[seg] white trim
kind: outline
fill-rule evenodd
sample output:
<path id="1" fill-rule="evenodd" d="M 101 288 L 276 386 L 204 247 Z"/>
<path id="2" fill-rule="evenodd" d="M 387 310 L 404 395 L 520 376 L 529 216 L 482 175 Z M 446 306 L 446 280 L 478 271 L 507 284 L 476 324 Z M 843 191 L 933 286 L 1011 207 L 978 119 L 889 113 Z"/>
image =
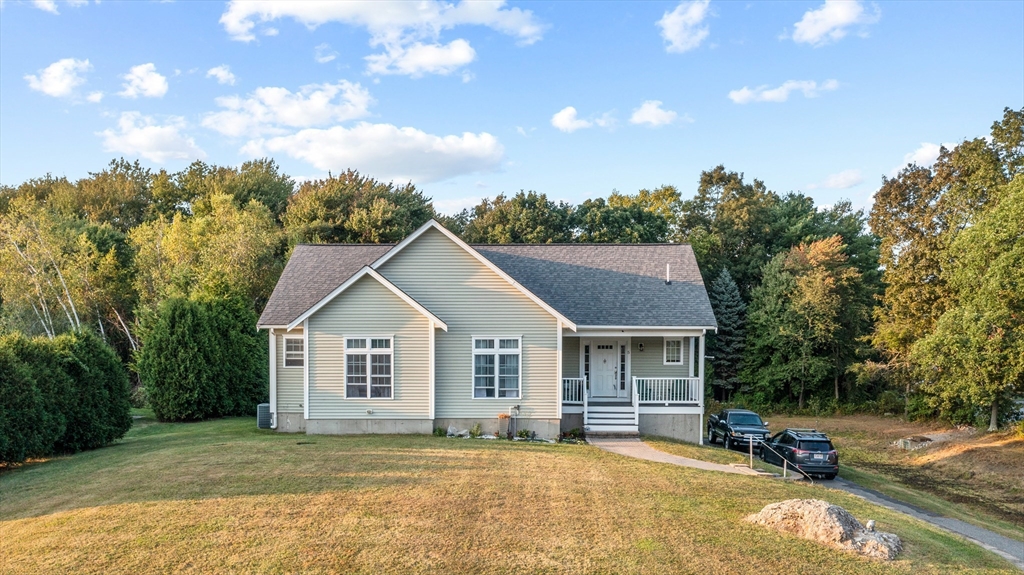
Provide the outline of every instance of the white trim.
<path id="1" fill-rule="evenodd" d="M 393 334 L 384 335 L 342 334 L 342 355 L 343 399 L 354 401 L 394 401 L 396 394 L 396 385 L 395 338 Z M 348 397 L 348 380 L 347 365 L 349 352 L 348 339 L 360 339 L 365 340 L 366 348 L 353 348 L 351 354 L 356 355 L 361 355 L 365 357 L 367 397 Z M 372 372 L 370 355 L 391 355 L 391 385 L 391 395 L 387 397 L 372 397 Z M 382 349 L 378 347 L 375 351 L 372 347 L 371 339 L 385 339 L 389 341 L 389 347 Z"/>
<path id="2" fill-rule="evenodd" d="M 704 372 L 705 336 L 701 334 L 699 342 L 699 399 L 700 403 L 699 406 L 701 417 L 704 413 L 704 399 L 705 395 L 704 384 Z M 699 444 L 703 446 L 704 434 L 702 429 L 699 438 Z"/>
<path id="3" fill-rule="evenodd" d="M 677 338 L 667 337 L 663 338 L 662 344 L 663 354 L 663 366 L 683 366 L 683 341 L 690 338 L 681 336 Z M 667 360 L 667 343 L 670 341 L 679 341 L 679 361 L 671 362 Z"/>
<path id="4" fill-rule="evenodd" d="M 277 396 L 277 376 L 276 353 L 276 336 L 273 329 L 268 330 L 269 346 L 269 364 L 270 368 L 269 375 L 269 399 L 271 415 L 271 428 L 276 430 Z"/>
<path id="5" fill-rule="evenodd" d="M 577 327 L 577 331 L 582 330 L 673 330 L 689 330 L 693 331 L 714 330 L 717 328 L 711 326 L 653 326 L 631 325 L 581 325 Z"/>
<path id="6" fill-rule="evenodd" d="M 639 415 L 656 414 L 672 414 L 699 415 L 703 415 L 703 408 L 699 406 L 689 405 L 672 406 L 640 405 L 639 410 Z"/>
<path id="7" fill-rule="evenodd" d="M 563 411 L 562 405 L 563 401 L 563 385 L 562 381 L 563 375 L 562 371 L 563 351 L 563 335 L 562 324 L 559 319 L 556 323 L 557 327 L 556 338 L 557 336 L 557 357 L 556 362 L 557 380 L 557 419 L 561 419 Z"/>
<path id="8" fill-rule="evenodd" d="M 697 338 L 693 337 L 689 338 L 689 377 L 695 377 L 695 373 L 696 359 L 695 355 L 696 351 L 696 342 Z"/>
<path id="9" fill-rule="evenodd" d="M 429 378 L 429 398 L 428 402 L 429 408 L 429 417 L 431 420 L 435 419 L 435 397 L 436 393 L 435 370 L 435 355 L 436 345 L 435 326 L 433 321 L 430 320 L 428 330 L 428 342 L 429 356 L 428 360 Z"/>
<path id="10" fill-rule="evenodd" d="M 472 256 L 505 280 L 522 293 L 573 331 L 577 329 L 576 324 L 564 316 L 525 287 L 520 284 L 480 253 L 437 222 L 436 220 L 431 219 L 384 254 L 370 265 L 374 270 L 378 268 L 428 230 L 432 228 L 439 231 Z"/>
<path id="11" fill-rule="evenodd" d="M 576 414 L 583 414 L 583 404 L 570 404 L 564 406 L 562 410 L 563 415 Z"/>
<path id="12" fill-rule="evenodd" d="M 308 320 L 303 320 L 304 351 L 306 355 L 303 368 L 303 379 L 304 399 L 303 403 L 304 417 L 307 421 L 309 418 L 309 366 L 311 362 L 309 359 L 311 355 L 310 353 L 308 333 Z"/>
<path id="13" fill-rule="evenodd" d="M 423 315 L 434 322 L 446 332 L 448 328 L 447 324 L 407 294 L 369 266 L 364 266 L 351 277 L 288 325 L 289 330 L 301 323 L 347 289 L 364 276 L 369 275 L 397 296 Z"/>
<path id="14" fill-rule="evenodd" d="M 674 338 L 685 337 L 695 337 L 700 335 L 703 330 L 699 329 L 686 329 L 668 330 L 662 329 L 646 331 L 634 330 L 604 329 L 588 329 L 581 328 L 575 333 L 580 337 L 608 338 L 621 337 L 670 337 Z"/>
<path id="15" fill-rule="evenodd" d="M 282 368 L 287 369 L 296 369 L 304 367 L 306 363 L 306 353 L 304 336 L 296 335 L 290 336 L 282 336 Z M 303 342 L 302 360 L 303 365 L 299 366 L 293 365 L 291 366 L 287 365 L 288 358 L 287 341 L 290 340 L 299 340 Z"/>
<path id="16" fill-rule="evenodd" d="M 504 401 L 513 400 L 520 402 L 524 399 L 524 376 L 525 366 L 523 350 L 523 336 L 502 335 L 472 335 L 471 340 L 471 361 L 470 365 L 471 375 L 470 387 L 471 399 L 478 400 L 500 400 Z M 490 355 L 495 356 L 494 371 L 494 383 L 495 397 L 475 397 L 475 359 L 476 355 Z M 500 384 L 499 361 L 496 357 L 500 355 L 518 355 L 519 360 L 518 393 L 517 397 L 499 397 Z M 516 353 L 510 353 L 507 349 L 503 354 L 499 342 L 504 339 L 513 339 L 518 341 Z M 482 349 L 478 352 L 475 346 L 476 340 L 495 340 L 495 348 Z M 559 378 L 559 387 L 562 382 Z"/>

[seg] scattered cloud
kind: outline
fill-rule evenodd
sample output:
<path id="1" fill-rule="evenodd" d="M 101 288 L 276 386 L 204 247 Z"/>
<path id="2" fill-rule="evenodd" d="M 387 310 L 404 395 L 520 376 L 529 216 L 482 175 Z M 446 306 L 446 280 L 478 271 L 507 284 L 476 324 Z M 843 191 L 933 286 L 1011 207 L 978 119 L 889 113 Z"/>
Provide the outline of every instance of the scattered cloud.
<path id="1" fill-rule="evenodd" d="M 174 116 L 167 118 L 166 123 L 160 124 L 153 118 L 134 111 L 120 114 L 116 130 L 108 129 L 96 134 L 103 138 L 104 151 L 125 154 L 131 156 L 140 156 L 156 163 L 163 164 L 170 160 L 184 160 L 203 159 L 207 155 L 195 143 L 193 139 L 181 133 L 187 127 L 183 118 Z"/>
<path id="2" fill-rule="evenodd" d="M 91 69 L 91 65 L 88 60 L 79 60 L 72 58 L 65 58 L 51 64 L 45 68 L 38 71 L 38 75 L 25 75 L 24 78 L 32 89 L 53 97 L 68 97 L 73 95 L 76 87 L 84 83 L 86 79 L 80 75 Z"/>
<path id="3" fill-rule="evenodd" d="M 147 63 L 132 67 L 128 73 L 121 77 L 125 80 L 122 91 L 118 93 L 121 97 L 136 98 L 140 96 L 149 97 L 163 97 L 168 90 L 168 84 L 165 76 L 158 73 L 153 63 Z"/>
<path id="4" fill-rule="evenodd" d="M 552 116 L 551 121 L 551 125 L 564 132 L 570 133 L 580 129 L 592 127 L 593 123 L 589 121 L 577 118 L 577 110 L 571 106 L 567 106 Z"/>
<path id="5" fill-rule="evenodd" d="M 247 42 L 256 40 L 256 26 L 286 18 L 293 19 L 311 29 L 330 22 L 336 22 L 366 29 L 370 35 L 370 46 L 383 48 L 383 52 L 367 57 L 368 71 L 373 74 L 405 74 L 414 76 L 426 74 L 447 74 L 474 60 L 475 52 L 466 40 L 460 38 L 445 44 L 438 42 L 441 32 L 463 25 L 484 26 L 516 38 L 520 44 L 531 44 L 541 39 L 545 27 L 533 16 L 533 11 L 507 7 L 504 1 L 452 3 L 440 0 L 424 0 L 416 2 L 317 2 L 232 0 L 219 20 L 232 39 Z"/>
<path id="6" fill-rule="evenodd" d="M 956 144 L 947 142 L 947 143 L 938 144 L 926 142 L 922 142 L 918 148 L 911 152 L 905 154 L 902 164 L 890 170 L 889 177 L 895 177 L 905 167 L 910 164 L 914 164 L 920 167 L 928 168 L 932 166 L 938 158 L 942 147 L 949 149 L 955 148 Z"/>
<path id="7" fill-rule="evenodd" d="M 225 110 L 208 114 L 202 121 L 203 126 L 232 137 L 246 136 L 281 135 L 292 129 L 316 127 L 365 117 L 373 100 L 369 92 L 359 84 L 342 80 L 336 83 L 314 84 L 303 86 L 296 92 L 280 87 L 260 87 L 244 98 L 237 96 L 220 97 L 214 101 Z"/>
<path id="8" fill-rule="evenodd" d="M 328 43 L 322 43 L 314 48 L 314 58 L 316 62 L 322 64 L 330 62 L 336 59 L 337 55 L 337 52 L 333 51 Z"/>
<path id="9" fill-rule="evenodd" d="M 823 182 L 807 185 L 808 189 L 824 189 L 841 190 L 850 188 L 861 184 L 864 180 L 861 171 L 857 169 L 848 169 L 835 174 L 829 175 Z"/>
<path id="10" fill-rule="evenodd" d="M 226 85 L 234 85 L 236 81 L 236 77 L 230 70 L 229 65 L 222 65 L 212 68 L 207 71 L 206 76 L 208 78 L 212 77 L 216 79 L 219 84 Z"/>
<path id="11" fill-rule="evenodd" d="M 420 77 L 427 73 L 431 74 L 448 75 L 474 60 L 476 55 L 475 51 L 466 40 L 457 39 L 447 44 L 425 44 L 418 42 L 404 46 L 398 45 L 387 47 L 384 53 L 371 55 L 364 58 L 368 62 L 367 71 L 372 74 L 396 74 Z"/>
<path id="12" fill-rule="evenodd" d="M 55 0 L 32 0 L 32 5 L 38 9 L 58 15 L 59 13 Z M 74 7 L 79 7 L 89 4 L 88 0 L 67 0 L 67 5 Z"/>
<path id="13" fill-rule="evenodd" d="M 646 124 L 652 127 L 656 127 L 671 124 L 679 119 L 678 114 L 674 111 L 666 110 L 662 108 L 662 102 L 658 100 L 646 100 L 639 108 L 635 109 L 629 120 L 631 124 Z"/>
<path id="14" fill-rule="evenodd" d="M 415 128 L 362 122 L 350 128 L 339 126 L 323 129 L 306 129 L 290 135 L 249 141 L 240 152 L 250 156 L 262 156 L 275 153 L 282 153 L 309 163 L 317 169 L 338 171 L 354 167 L 383 179 L 421 183 L 434 182 L 469 173 L 492 171 L 500 165 L 505 150 L 497 139 L 488 133 L 439 136 L 427 133 Z"/>
<path id="15" fill-rule="evenodd" d="M 682 53 L 698 47 L 709 35 L 709 28 L 705 25 L 701 25 L 708 14 L 709 0 L 684 0 L 671 12 L 665 12 L 656 25 L 661 28 L 661 35 L 666 43 L 666 51 L 672 53 Z"/>
<path id="16" fill-rule="evenodd" d="M 800 21 L 795 24 L 793 33 L 783 37 L 791 37 L 796 43 L 805 43 L 817 47 L 838 41 L 847 35 L 849 28 L 856 25 L 864 26 L 875 23 L 880 19 L 881 12 L 877 5 L 872 5 L 872 12 L 865 11 L 864 3 L 858 0 L 825 0 L 824 4 L 818 8 L 806 12 Z M 866 36 L 866 31 L 861 33 Z"/>
<path id="17" fill-rule="evenodd" d="M 807 98 L 813 98 L 818 96 L 823 92 L 832 91 L 838 88 L 839 84 L 837 80 L 830 79 L 819 84 L 814 81 L 802 81 L 790 80 L 775 88 L 764 85 L 752 89 L 746 86 L 741 89 L 730 91 L 728 95 L 729 99 L 738 104 L 745 104 L 755 102 L 784 102 L 788 100 L 790 94 L 795 91 L 799 91 Z"/>
<path id="18" fill-rule="evenodd" d="M 86 100 L 91 103 L 100 103 L 104 97 L 104 93 L 100 91 L 95 91 L 87 94 Z"/>

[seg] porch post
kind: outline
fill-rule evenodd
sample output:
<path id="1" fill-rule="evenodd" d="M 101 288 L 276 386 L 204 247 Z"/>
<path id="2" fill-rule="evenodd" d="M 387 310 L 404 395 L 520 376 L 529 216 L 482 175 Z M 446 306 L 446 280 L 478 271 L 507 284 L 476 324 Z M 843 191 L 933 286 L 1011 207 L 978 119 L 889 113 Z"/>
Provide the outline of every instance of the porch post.
<path id="1" fill-rule="evenodd" d="M 561 421 L 563 410 L 564 392 L 562 379 L 563 373 L 562 369 L 563 341 L 563 326 L 561 320 L 556 320 L 557 336 L 556 384 L 557 386 L 557 418 Z"/>
<path id="2" fill-rule="evenodd" d="M 704 435 L 702 426 L 703 422 L 704 408 L 704 380 L 705 382 L 704 374 L 705 338 L 706 330 L 702 330 L 702 334 L 699 339 L 699 402 L 701 418 L 701 423 L 698 427 L 699 444 L 703 446 L 703 441 Z"/>
<path id="3" fill-rule="evenodd" d="M 276 336 L 273 328 L 268 330 L 269 334 L 269 400 L 271 415 L 271 428 L 276 430 L 277 424 L 276 414 L 277 402 L 277 385 Z"/>

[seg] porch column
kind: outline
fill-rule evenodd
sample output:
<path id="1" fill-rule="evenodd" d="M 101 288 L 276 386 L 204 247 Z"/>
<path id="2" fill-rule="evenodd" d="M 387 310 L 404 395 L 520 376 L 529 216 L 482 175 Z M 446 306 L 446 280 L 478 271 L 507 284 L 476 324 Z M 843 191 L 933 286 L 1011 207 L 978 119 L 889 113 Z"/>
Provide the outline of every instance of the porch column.
<path id="1" fill-rule="evenodd" d="M 271 428 L 276 430 L 277 424 L 276 414 L 277 400 L 277 393 L 276 344 L 276 335 L 273 329 L 269 329 L 269 400 L 271 415 Z"/>
<path id="2" fill-rule="evenodd" d="M 706 331 L 705 329 L 699 339 L 699 404 L 701 417 L 703 420 L 704 410 L 704 366 L 705 344 L 705 337 Z M 701 427 L 698 429 L 702 431 L 699 434 L 699 444 L 703 445 L 704 434 Z"/>

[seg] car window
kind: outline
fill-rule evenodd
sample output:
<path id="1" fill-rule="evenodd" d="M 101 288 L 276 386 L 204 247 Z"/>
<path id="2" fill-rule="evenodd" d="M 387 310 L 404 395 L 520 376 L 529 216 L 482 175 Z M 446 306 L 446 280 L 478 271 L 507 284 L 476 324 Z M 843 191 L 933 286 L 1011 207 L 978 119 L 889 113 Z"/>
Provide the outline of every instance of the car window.
<path id="1" fill-rule="evenodd" d="M 799 449 L 812 452 L 827 452 L 833 450 L 832 444 L 828 441 L 819 440 L 811 441 L 806 440 L 799 442 Z"/>
<path id="2" fill-rule="evenodd" d="M 730 415 L 729 422 L 731 423 L 741 425 L 753 425 L 758 426 L 762 425 L 762 421 L 758 415 L 751 413 L 735 413 Z"/>
<path id="3" fill-rule="evenodd" d="M 784 445 L 793 445 L 795 442 L 795 438 L 786 432 L 779 440 L 779 444 Z"/>

